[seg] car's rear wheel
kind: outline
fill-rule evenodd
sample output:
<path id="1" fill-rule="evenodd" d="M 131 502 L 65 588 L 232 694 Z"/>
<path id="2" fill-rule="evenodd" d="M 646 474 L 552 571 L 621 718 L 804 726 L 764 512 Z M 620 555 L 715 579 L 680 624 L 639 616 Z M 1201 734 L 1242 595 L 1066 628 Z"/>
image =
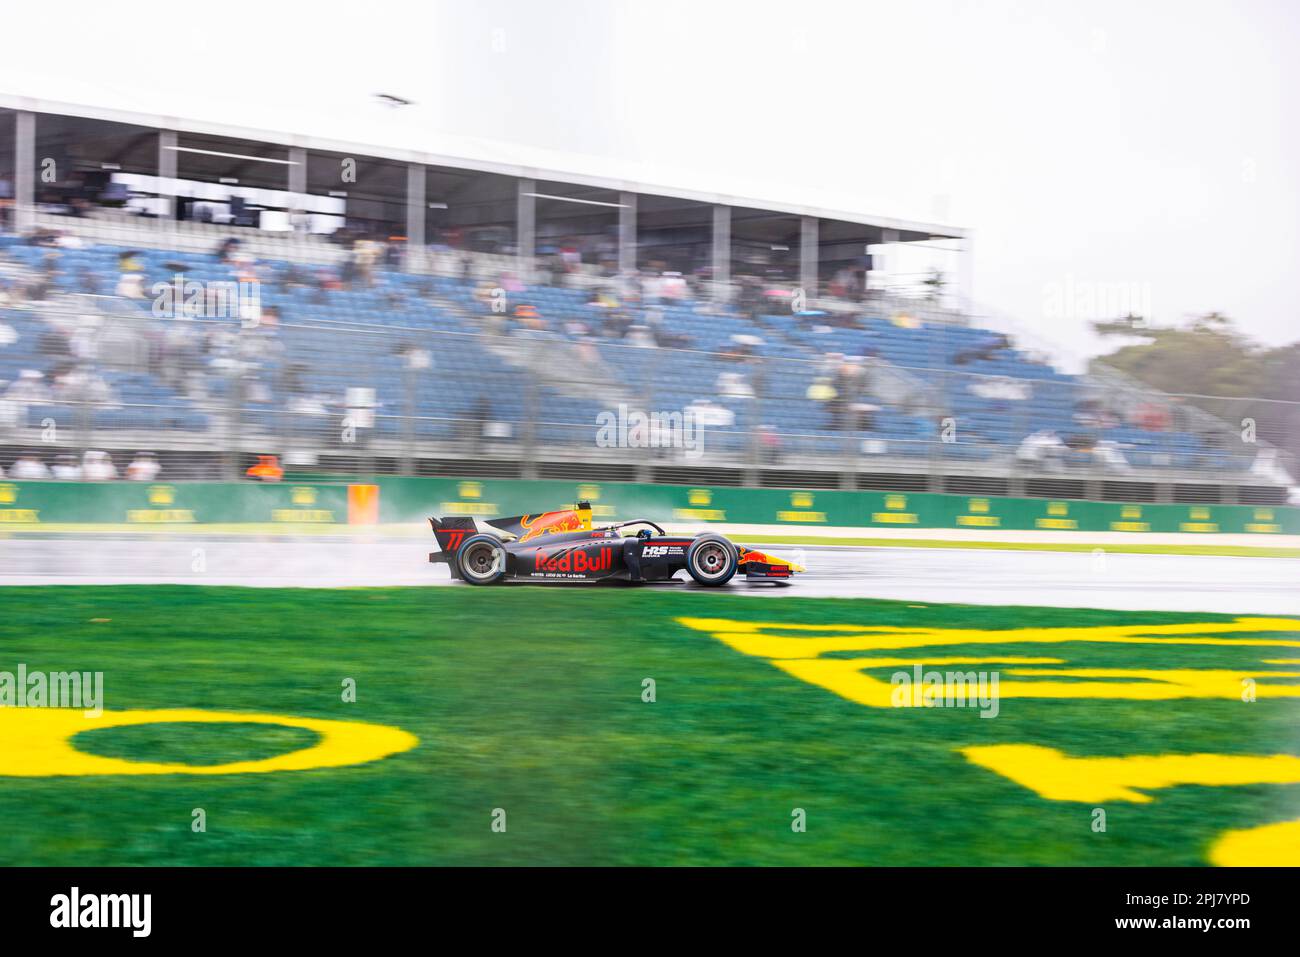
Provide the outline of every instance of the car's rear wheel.
<path id="1" fill-rule="evenodd" d="M 697 538 L 688 549 L 686 559 L 687 569 L 692 578 L 701 585 L 713 587 L 720 586 L 726 583 L 735 575 L 738 565 L 738 554 L 734 545 L 721 536 L 705 534 Z"/>
<path id="2" fill-rule="evenodd" d="M 501 580 L 506 574 L 506 551 L 500 541 L 493 536 L 485 534 L 473 535 L 462 543 L 456 554 L 457 567 L 463 579 L 471 584 L 478 585 L 492 584 Z"/>

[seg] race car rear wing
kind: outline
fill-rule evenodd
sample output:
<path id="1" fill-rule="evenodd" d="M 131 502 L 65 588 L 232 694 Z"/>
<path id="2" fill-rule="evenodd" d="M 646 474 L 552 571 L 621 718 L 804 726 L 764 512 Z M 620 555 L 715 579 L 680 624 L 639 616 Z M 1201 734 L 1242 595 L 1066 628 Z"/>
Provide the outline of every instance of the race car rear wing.
<path id="1" fill-rule="evenodd" d="M 465 539 L 477 532 L 478 528 L 473 517 L 457 516 L 450 516 L 440 519 L 430 516 L 429 521 L 440 551 L 429 554 L 429 562 L 450 562 Z"/>

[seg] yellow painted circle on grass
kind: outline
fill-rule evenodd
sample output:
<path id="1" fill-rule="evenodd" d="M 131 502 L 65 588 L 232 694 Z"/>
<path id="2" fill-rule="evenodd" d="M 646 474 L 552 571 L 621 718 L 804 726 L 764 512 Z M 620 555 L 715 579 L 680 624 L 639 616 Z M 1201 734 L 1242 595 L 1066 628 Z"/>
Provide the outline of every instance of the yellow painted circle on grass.
<path id="1" fill-rule="evenodd" d="M 1288 821 L 1246 829 L 1229 831 L 1216 840 L 1210 851 L 1210 862 L 1219 866 L 1300 866 L 1300 821 Z"/>
<path id="2" fill-rule="evenodd" d="M 34 708 L 0 708 L 0 776 L 20 777 L 183 774 L 203 775 L 253 773 L 343 767 L 372 761 L 415 748 L 419 738 L 398 728 L 367 723 L 280 715 L 183 709 L 107 711 L 91 717 L 79 710 Z M 316 732 L 321 738 L 315 745 L 263 759 L 214 765 L 193 765 L 139 761 L 95 755 L 78 750 L 72 743 L 73 736 L 88 731 L 127 726 L 167 723 L 251 723 L 296 727 Z"/>

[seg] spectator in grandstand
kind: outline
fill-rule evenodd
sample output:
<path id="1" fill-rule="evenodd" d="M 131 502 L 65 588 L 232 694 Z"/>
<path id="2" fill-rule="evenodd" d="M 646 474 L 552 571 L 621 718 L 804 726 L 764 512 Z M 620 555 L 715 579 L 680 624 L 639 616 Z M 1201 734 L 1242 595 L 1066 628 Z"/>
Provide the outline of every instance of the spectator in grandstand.
<path id="1" fill-rule="evenodd" d="M 106 380 L 87 366 L 75 365 L 54 375 L 52 394 L 54 398 L 62 402 L 78 402 L 99 405 L 116 405 L 116 399 L 110 386 Z"/>
<path id="2" fill-rule="evenodd" d="M 160 465 L 155 454 L 147 451 L 138 451 L 135 458 L 128 465 L 126 471 L 126 479 L 133 481 L 153 481 L 160 474 Z"/>
<path id="3" fill-rule="evenodd" d="M 1100 440 L 1093 446 L 1092 451 L 1093 458 L 1106 470 L 1128 473 L 1132 471 L 1132 467 L 1124 455 L 1119 445 L 1113 441 L 1107 440 Z"/>
<path id="4" fill-rule="evenodd" d="M 124 298 L 138 300 L 145 298 L 144 291 L 143 275 L 139 273 L 122 273 L 115 288 L 115 295 Z"/>
<path id="5" fill-rule="evenodd" d="M 104 481 L 113 480 L 118 477 L 118 472 L 108 453 L 97 450 L 89 450 L 84 453 L 82 467 L 82 479 L 89 481 Z"/>
<path id="6" fill-rule="evenodd" d="M 655 348 L 657 343 L 649 327 L 643 324 L 634 324 L 629 329 L 625 339 L 626 343 L 631 346 L 641 348 Z"/>
<path id="7" fill-rule="evenodd" d="M 1011 344 L 1007 336 L 1000 334 L 996 334 L 989 339 L 968 349 L 958 351 L 953 358 L 953 364 L 962 365 L 975 361 L 985 361 L 993 359 L 999 351 L 1010 348 Z"/>
<path id="8" fill-rule="evenodd" d="M 1119 424 L 1119 419 L 1105 404 L 1101 398 L 1088 397 L 1076 402 L 1072 416 L 1075 423 L 1087 428 L 1104 429 L 1113 428 Z"/>
<path id="9" fill-rule="evenodd" d="M 350 260 L 354 282 L 366 287 L 374 286 L 374 271 L 383 254 L 383 247 L 380 243 L 367 239 L 360 239 L 353 246 L 352 256 Z"/>
<path id="10" fill-rule="evenodd" d="M 1068 447 L 1054 430 L 1044 429 L 1027 435 L 1021 442 L 1016 452 L 1016 458 L 1022 463 L 1039 466 L 1055 472 L 1063 467 L 1063 461 Z"/>
<path id="11" fill-rule="evenodd" d="M 22 297 L 30 301 L 38 302 L 46 300 L 55 287 L 58 274 L 58 262 L 59 254 L 54 251 L 45 256 L 40 267 L 27 280 Z"/>
<path id="12" fill-rule="evenodd" d="M 98 345 L 100 330 L 100 324 L 97 317 L 88 316 L 76 322 L 68 339 L 69 351 L 72 357 L 79 361 L 94 361 L 98 355 Z"/>
<path id="13" fill-rule="evenodd" d="M 9 478 L 19 480 L 41 480 L 50 478 L 50 472 L 48 468 L 34 452 L 27 452 L 13 463 L 9 471 Z"/>
<path id="14" fill-rule="evenodd" d="M 82 476 L 82 469 L 74 455 L 65 453 L 58 456 L 52 469 L 52 477 L 57 480 L 80 480 Z"/>
<path id="15" fill-rule="evenodd" d="M 10 384 L 4 394 L 4 398 L 9 401 L 22 404 L 39 404 L 49 402 L 51 397 L 49 389 L 44 381 L 44 375 L 40 371 L 32 369 L 24 369 L 20 371 L 19 378 Z"/>
<path id="16" fill-rule="evenodd" d="M 33 246 L 40 247 L 53 247 L 57 245 L 58 231 L 47 227 L 38 227 L 29 234 L 28 243 Z"/>
<path id="17" fill-rule="evenodd" d="M 467 441 L 470 455 L 477 455 L 481 448 L 482 441 L 485 436 L 488 424 L 492 418 L 492 410 L 490 400 L 485 393 L 480 393 L 473 404 L 469 417 L 463 421 L 461 427 L 462 437 Z"/>
<path id="18" fill-rule="evenodd" d="M 719 355 L 722 359 L 745 361 L 754 356 L 757 348 L 763 341 L 760 337 L 748 334 L 733 334 L 728 343 L 719 351 Z"/>
<path id="19" fill-rule="evenodd" d="M 862 432 L 874 431 L 876 423 L 876 415 L 881 410 L 879 406 L 865 402 L 855 402 L 850 405 L 848 427 L 852 430 Z"/>
<path id="20" fill-rule="evenodd" d="M 732 371 L 719 372 L 715 385 L 716 390 L 720 396 L 733 398 L 752 399 L 755 395 L 753 388 L 746 378 L 743 373 Z"/>
<path id="21" fill-rule="evenodd" d="M 517 323 L 524 328 L 536 330 L 544 329 L 547 325 L 540 315 L 535 305 L 528 303 L 524 303 L 515 307 L 513 315 Z"/>
<path id="22" fill-rule="evenodd" d="M 246 475 L 255 480 L 266 482 L 278 482 L 283 478 L 284 470 L 279 464 L 277 455 L 258 455 L 256 463 L 246 470 Z"/>
<path id="23" fill-rule="evenodd" d="M 968 391 L 983 398 L 1007 401 L 1023 401 L 1029 399 L 1032 393 L 1031 387 L 1028 382 L 1019 381 L 1007 376 L 981 376 L 973 383 L 968 386 Z"/>
<path id="24" fill-rule="evenodd" d="M 97 296 L 102 294 L 102 284 L 99 275 L 90 269 L 83 267 L 78 270 L 76 281 L 77 291 L 82 294 Z"/>
<path id="25" fill-rule="evenodd" d="M 308 395 L 296 395 L 290 398 L 288 405 L 288 411 L 296 416 L 308 416 L 323 417 L 329 415 L 332 403 L 328 395 L 316 393 Z"/>
<path id="26" fill-rule="evenodd" d="M 630 315 L 622 309 L 611 309 L 606 315 L 601 325 L 599 333 L 602 338 L 621 340 L 625 338 L 634 323 Z"/>
<path id="27" fill-rule="evenodd" d="M 1250 474 L 1274 484 L 1288 486 L 1294 486 L 1296 482 L 1283 465 L 1280 459 L 1277 448 L 1266 447 L 1259 450 L 1250 468 Z"/>
<path id="28" fill-rule="evenodd" d="M 759 426 L 758 431 L 759 446 L 761 459 L 766 464 L 773 465 L 779 463 L 782 457 L 782 441 L 780 435 L 772 425 L 765 424 Z"/>
<path id="29" fill-rule="evenodd" d="M 830 416 L 828 429 L 839 430 L 853 427 L 855 418 L 854 409 L 865 390 L 867 374 L 861 357 L 847 357 L 837 353 L 827 357 L 829 362 L 822 369 L 830 373 L 826 378 L 827 389 L 816 390 L 827 396 L 822 400 Z"/>
<path id="30" fill-rule="evenodd" d="M 233 264 L 236 260 L 236 255 L 240 248 L 240 239 L 233 237 L 228 237 L 221 242 L 216 252 L 216 255 L 219 262 L 225 264 Z"/>
<path id="31" fill-rule="evenodd" d="M 1144 402 L 1135 408 L 1130 418 L 1131 423 L 1137 427 L 1147 431 L 1168 431 L 1171 424 L 1171 417 L 1168 410 L 1162 405 L 1152 402 Z"/>
<path id="32" fill-rule="evenodd" d="M 685 411 L 689 412 L 700 425 L 707 427 L 727 428 L 733 425 L 735 421 L 735 414 L 726 407 L 707 399 L 698 399 L 689 404 Z"/>
<path id="33" fill-rule="evenodd" d="M 838 398 L 829 376 L 818 376 L 812 380 L 805 393 L 806 398 L 823 404 L 827 404 Z"/>

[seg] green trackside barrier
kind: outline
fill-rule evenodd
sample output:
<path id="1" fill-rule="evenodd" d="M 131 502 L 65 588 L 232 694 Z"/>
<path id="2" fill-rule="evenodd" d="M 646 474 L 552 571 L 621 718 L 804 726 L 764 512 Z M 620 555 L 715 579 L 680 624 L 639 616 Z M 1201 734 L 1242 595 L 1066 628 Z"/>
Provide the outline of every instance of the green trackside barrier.
<path id="1" fill-rule="evenodd" d="M 348 521 L 347 486 L 343 484 L 180 482 L 11 482 L 0 480 L 0 531 L 7 525 L 102 524 L 124 524 L 145 526 L 240 523 L 311 524 Z"/>
<path id="2" fill-rule="evenodd" d="M 1215 505 L 1129 504 L 1086 501 L 963 496 L 947 494 L 671 486 L 628 483 L 580 483 L 560 481 L 472 480 L 385 477 L 372 480 L 380 486 L 380 522 L 400 522 L 432 515 L 460 514 L 487 517 L 519 514 L 557 508 L 582 499 L 591 500 L 597 520 L 645 517 L 658 521 L 835 527 L 858 529 L 893 529 L 1054 530 L 1260 534 L 1300 534 L 1300 508 Z"/>
<path id="3" fill-rule="evenodd" d="M 889 492 L 672 486 L 629 483 L 581 483 L 568 481 L 470 480 L 386 476 L 360 480 L 324 476 L 290 477 L 282 483 L 222 482 L 89 483 L 0 481 L 0 525 L 107 524 L 178 526 L 189 524 L 340 524 L 349 522 L 349 485 L 375 485 L 379 490 L 377 520 L 382 523 L 417 521 L 431 515 L 473 515 L 486 518 L 544 511 L 590 499 L 597 521 L 638 518 L 703 525 L 715 523 L 833 527 L 858 530 L 885 529 L 1055 530 L 1251 534 L 1300 534 L 1300 507 L 1144 504 Z M 353 508 L 353 520 L 363 519 L 366 511 Z"/>

